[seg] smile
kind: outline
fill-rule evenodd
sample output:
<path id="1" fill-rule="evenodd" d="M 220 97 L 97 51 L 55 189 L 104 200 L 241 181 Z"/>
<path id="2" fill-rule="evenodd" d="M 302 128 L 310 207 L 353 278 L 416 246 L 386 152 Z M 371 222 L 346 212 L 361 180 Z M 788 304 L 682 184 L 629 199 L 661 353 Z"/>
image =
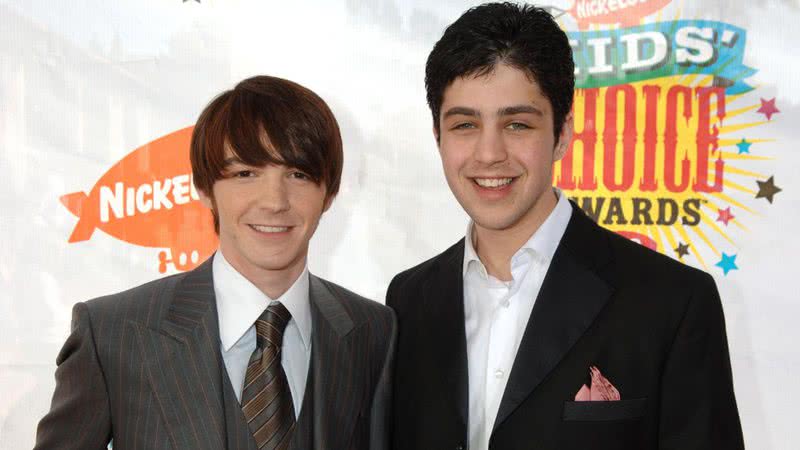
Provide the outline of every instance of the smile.
<path id="1" fill-rule="evenodd" d="M 517 177 L 507 177 L 505 178 L 473 178 L 473 181 L 478 185 L 484 188 L 497 189 L 502 188 L 512 183 Z"/>
<path id="2" fill-rule="evenodd" d="M 286 226 L 271 226 L 263 225 L 249 224 L 250 227 L 256 231 L 263 233 L 280 233 L 287 232 L 290 227 Z"/>

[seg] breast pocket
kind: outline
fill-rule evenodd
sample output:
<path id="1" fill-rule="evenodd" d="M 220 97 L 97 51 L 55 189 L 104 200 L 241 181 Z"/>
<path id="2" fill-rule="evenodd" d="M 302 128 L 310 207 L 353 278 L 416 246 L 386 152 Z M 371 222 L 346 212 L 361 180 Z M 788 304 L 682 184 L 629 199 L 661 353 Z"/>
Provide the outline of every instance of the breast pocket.
<path id="1" fill-rule="evenodd" d="M 569 450 L 590 448 L 594 450 L 610 449 L 619 450 L 640 450 L 644 448 L 644 439 L 642 425 L 642 419 L 645 413 L 647 402 L 646 398 L 614 401 L 607 401 L 565 402 L 559 434 L 559 449 Z"/>

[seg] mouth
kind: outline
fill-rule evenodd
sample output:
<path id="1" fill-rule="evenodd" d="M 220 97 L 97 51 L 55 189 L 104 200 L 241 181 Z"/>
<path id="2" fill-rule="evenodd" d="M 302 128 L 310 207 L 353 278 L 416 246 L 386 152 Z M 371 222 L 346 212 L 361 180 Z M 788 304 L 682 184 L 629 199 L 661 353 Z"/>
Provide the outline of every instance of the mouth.
<path id="1" fill-rule="evenodd" d="M 266 225 L 252 224 L 248 224 L 250 228 L 260 233 L 271 234 L 284 233 L 289 231 L 293 227 L 287 226 Z"/>
<path id="2" fill-rule="evenodd" d="M 494 190 L 502 190 L 507 188 L 519 177 L 492 177 L 490 178 L 476 177 L 471 179 L 474 183 L 481 188 L 485 189 Z"/>

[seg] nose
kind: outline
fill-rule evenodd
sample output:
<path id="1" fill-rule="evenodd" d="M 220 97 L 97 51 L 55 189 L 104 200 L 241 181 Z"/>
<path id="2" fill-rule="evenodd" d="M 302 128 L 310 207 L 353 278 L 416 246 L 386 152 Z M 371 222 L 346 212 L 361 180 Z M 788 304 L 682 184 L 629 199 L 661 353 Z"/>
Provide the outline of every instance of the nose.
<path id="1" fill-rule="evenodd" d="M 506 160 L 508 156 L 501 132 L 490 127 L 484 127 L 481 131 L 480 137 L 476 143 L 476 147 L 474 153 L 474 158 L 476 161 L 486 165 L 490 165 L 502 162 Z"/>
<path id="2" fill-rule="evenodd" d="M 290 205 L 285 176 L 284 178 L 281 173 L 272 172 L 265 174 L 261 181 L 258 192 L 258 206 L 272 213 L 277 213 L 286 211 L 290 209 Z"/>

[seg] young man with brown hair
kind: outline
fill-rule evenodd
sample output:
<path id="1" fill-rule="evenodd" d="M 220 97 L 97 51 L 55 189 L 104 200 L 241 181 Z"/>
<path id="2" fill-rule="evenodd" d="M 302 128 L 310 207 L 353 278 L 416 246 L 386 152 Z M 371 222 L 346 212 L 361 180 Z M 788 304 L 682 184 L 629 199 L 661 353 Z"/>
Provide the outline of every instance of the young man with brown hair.
<path id="1" fill-rule="evenodd" d="M 219 251 L 195 270 L 154 281 L 124 292 L 75 305 L 72 332 L 57 359 L 56 386 L 51 409 L 38 426 L 36 449 L 104 449 L 111 439 L 115 448 L 260 450 L 265 449 L 384 449 L 388 443 L 387 414 L 395 325 L 392 310 L 309 273 L 306 262 L 309 242 L 323 213 L 329 208 L 339 188 L 342 166 L 342 143 L 337 122 L 324 101 L 309 90 L 291 81 L 261 75 L 243 81 L 211 102 L 200 115 L 192 136 L 191 159 L 194 181 L 203 201 L 212 211 L 219 238 Z"/>

